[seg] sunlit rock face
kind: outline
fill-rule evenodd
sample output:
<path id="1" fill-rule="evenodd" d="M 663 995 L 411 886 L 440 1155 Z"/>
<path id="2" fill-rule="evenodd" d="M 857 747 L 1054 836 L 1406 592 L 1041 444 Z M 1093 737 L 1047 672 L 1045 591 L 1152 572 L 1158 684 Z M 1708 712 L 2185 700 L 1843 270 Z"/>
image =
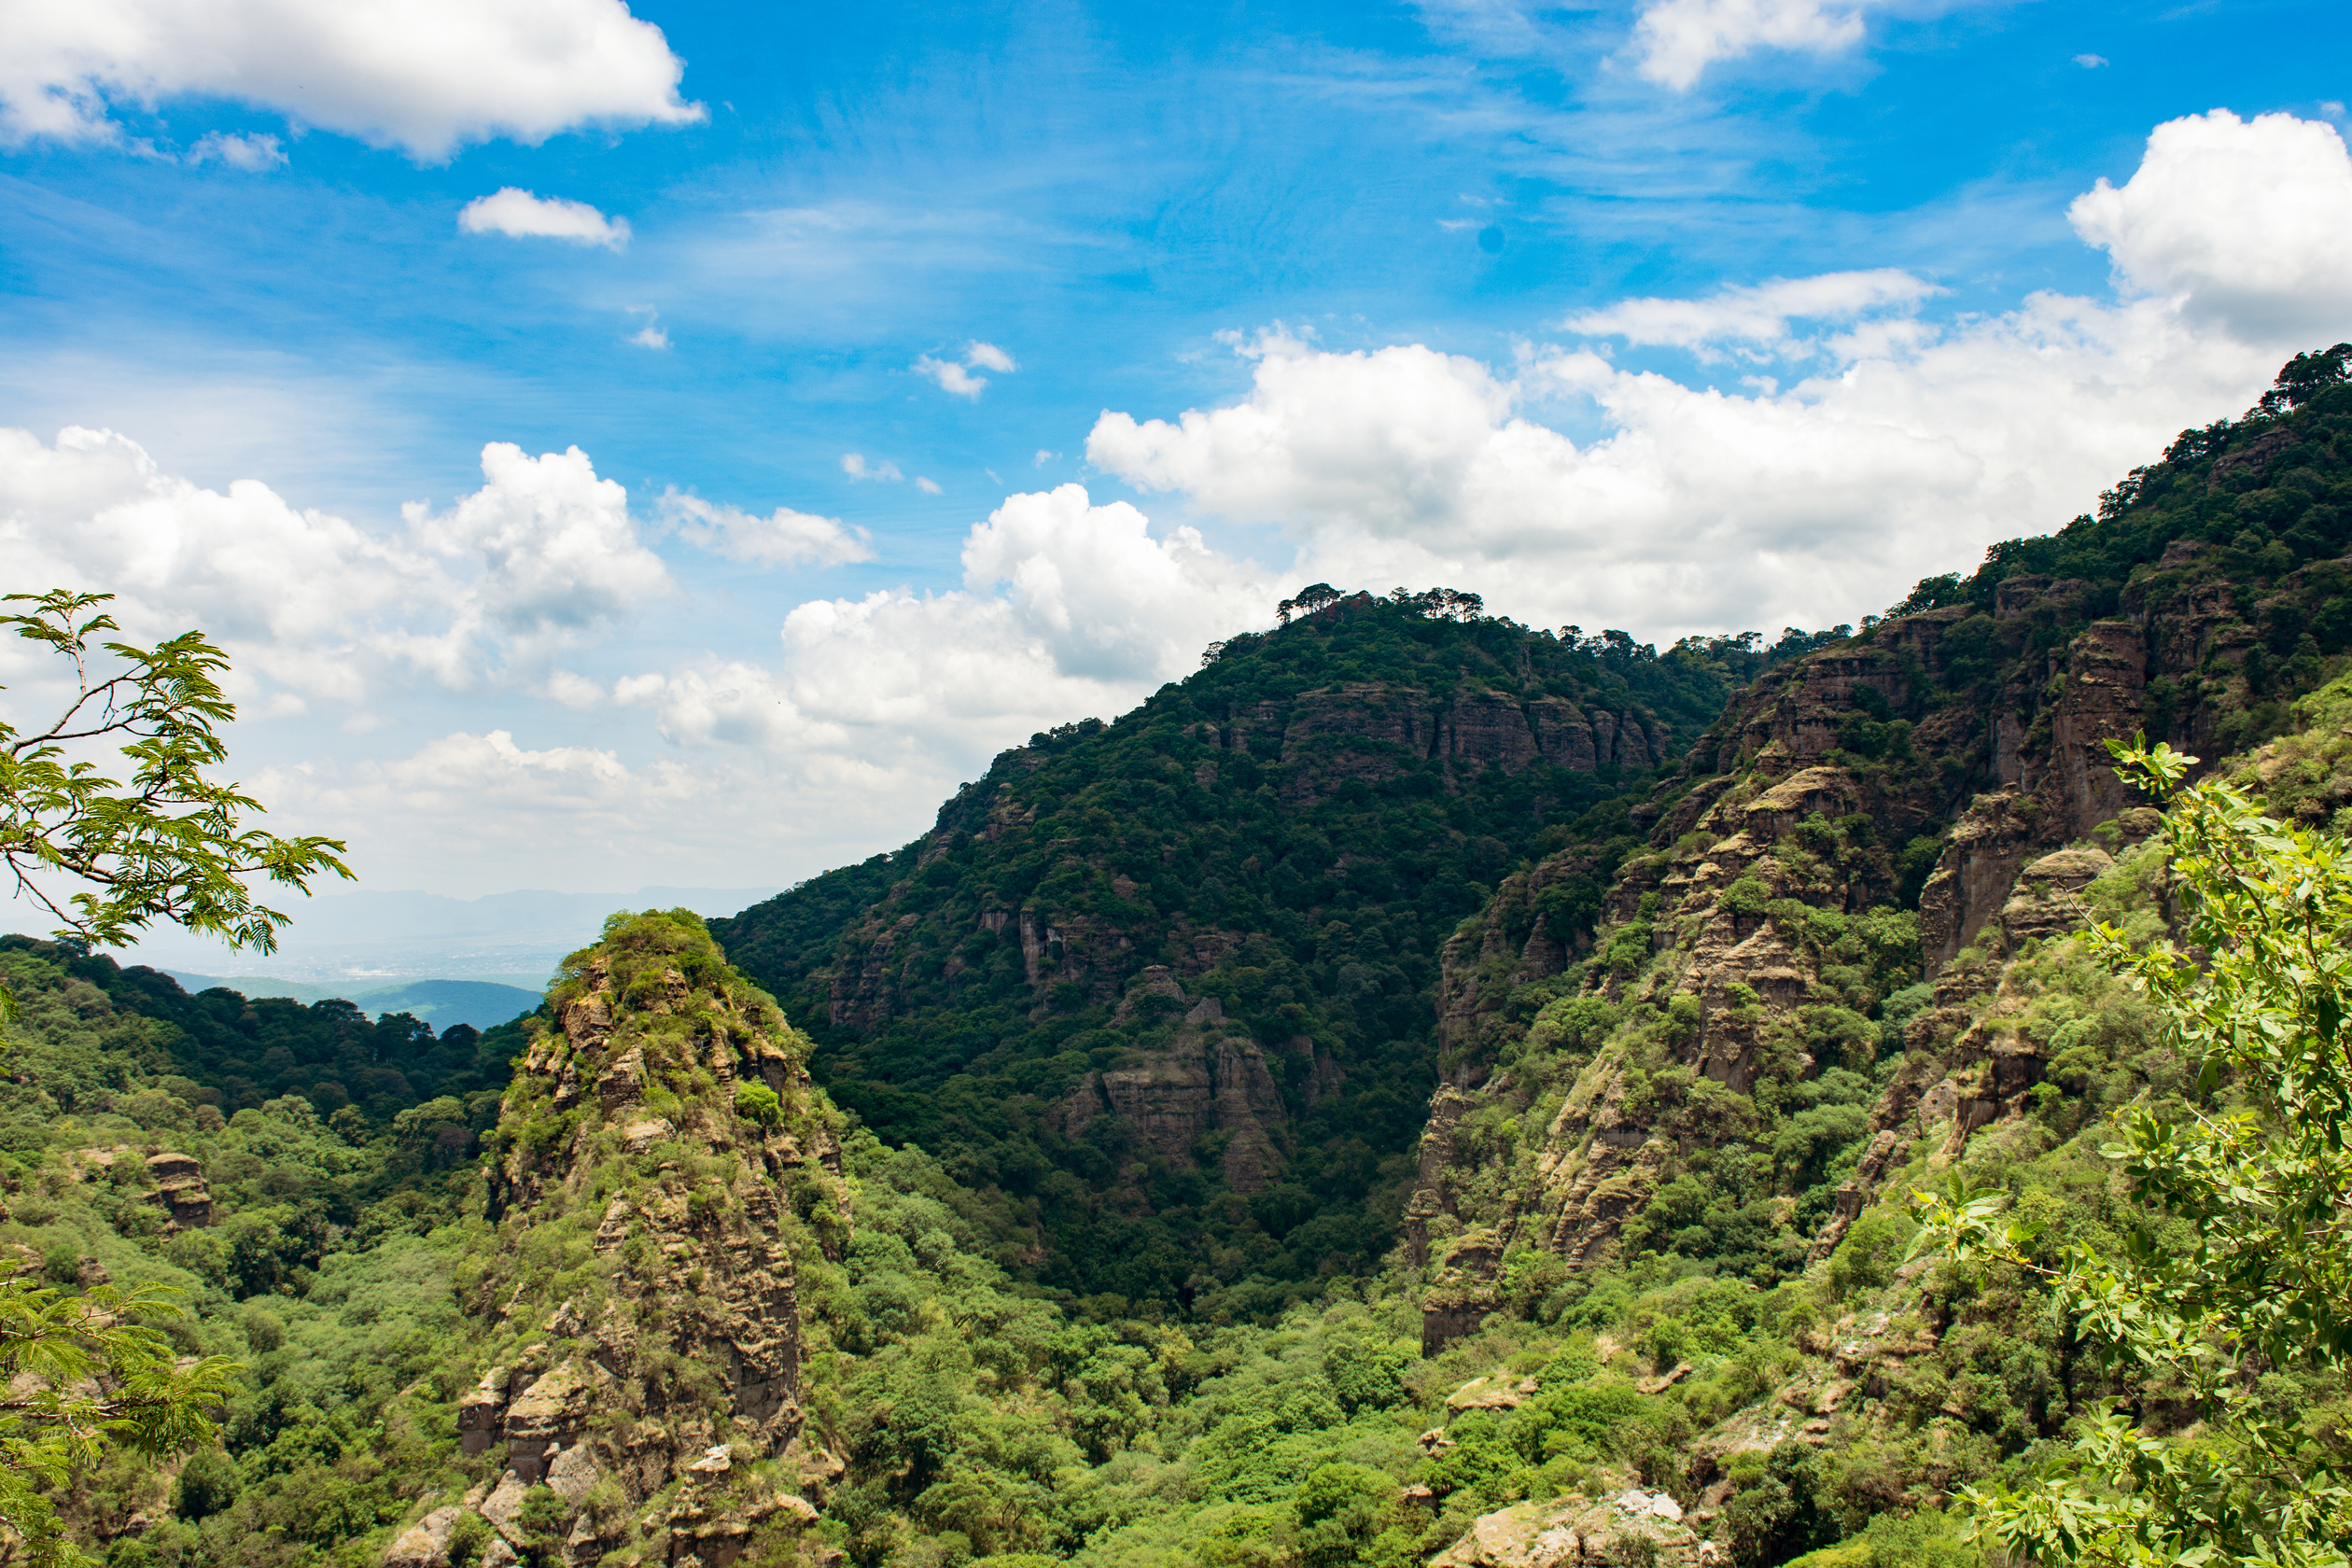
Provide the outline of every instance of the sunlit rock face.
<path id="1" fill-rule="evenodd" d="M 468 1294 L 489 1352 L 499 1357 L 457 1402 L 460 1448 L 503 1462 L 495 1478 L 400 1537 L 389 1561 L 434 1568 L 472 1514 L 494 1533 L 483 1561 L 528 1551 L 554 1505 L 567 1561 L 651 1561 L 721 1568 L 752 1547 L 791 1551 L 841 1463 L 805 1440 L 799 1270 L 820 1255 L 839 1256 L 850 1231 L 833 1110 L 805 1074 L 806 1043 L 768 1000 L 739 980 L 691 915 L 621 917 L 597 945 L 574 957 L 539 1018 L 490 1140 L 489 1217 L 497 1224 L 497 1253 Z"/>
<path id="2" fill-rule="evenodd" d="M 2083 890 L 2156 827 L 2157 816 L 2114 771 L 2107 745 L 2148 732 L 2187 749 L 2239 733 L 2261 696 L 2257 625 L 2293 627 L 2322 612 L 2344 574 L 2308 567 L 2256 592 L 2224 580 L 2193 544 L 2139 570 L 2120 595 L 2084 581 L 2020 573 L 2000 583 L 1990 612 L 1958 605 L 1887 621 L 1857 638 L 1778 665 L 1740 694 L 1649 805 L 1647 843 L 1615 869 L 1592 934 L 1557 929 L 1562 889 L 1592 883 L 1593 850 L 1567 848 L 1510 877 L 1447 945 L 1437 997 L 1441 1071 L 1401 1237 L 1409 1258 L 1438 1269 L 1425 1312 L 1431 1348 L 1469 1331 L 1495 1303 L 1498 1259 L 1530 1245 L 1577 1266 L 1603 1260 L 1696 1147 L 1734 1147 L 1756 1136 L 1754 1096 L 1800 1096 L 1829 1069 L 1866 1071 L 1881 1047 L 1869 1017 L 1895 982 L 1867 983 L 1857 936 L 1879 911 L 1915 910 L 1911 958 L 1884 973 L 1935 987 L 1883 1047 L 1912 1054 L 1860 1119 L 1849 1172 L 1797 1259 L 1826 1257 L 1919 1139 L 1956 1157 L 1976 1131 L 2023 1115 L 2047 1067 L 2043 1046 L 2002 1022 L 2005 961 L 2084 926 Z M 1586 992 L 1618 1008 L 1655 1009 L 1668 1093 L 1620 1047 L 1598 1048 L 1571 1082 L 1545 1088 L 1514 1062 L 1554 1043 L 1561 1005 L 1545 987 L 1582 956 Z M 1496 1118 L 1541 1106 L 1547 1119 L 1498 1141 Z"/>

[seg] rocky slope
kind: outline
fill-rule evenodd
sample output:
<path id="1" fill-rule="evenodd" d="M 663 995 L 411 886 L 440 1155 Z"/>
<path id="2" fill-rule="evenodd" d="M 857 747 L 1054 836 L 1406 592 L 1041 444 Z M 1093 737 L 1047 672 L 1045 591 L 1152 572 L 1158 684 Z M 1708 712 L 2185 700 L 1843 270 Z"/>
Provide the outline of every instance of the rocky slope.
<path id="1" fill-rule="evenodd" d="M 497 1253 L 465 1293 L 483 1337 L 471 1351 L 489 1364 L 457 1407 L 460 1444 L 488 1473 L 469 1493 L 432 1509 L 394 1546 L 390 1562 L 434 1568 L 476 1550 L 486 1568 L 525 1555 L 722 1567 L 751 1547 L 766 1561 L 790 1557 L 840 1464 L 805 1428 L 799 1271 L 848 1239 L 847 1204 L 831 1110 L 805 1073 L 806 1043 L 770 1002 L 730 972 L 697 918 L 684 913 L 616 918 L 598 945 L 577 956 L 550 997 L 553 1024 L 538 1018 L 491 1138 L 488 1215 L 497 1226 Z"/>
<path id="2" fill-rule="evenodd" d="M 2352 394 L 2334 390 L 2196 433 L 2061 535 L 1997 548 L 1973 580 L 1931 580 L 1897 613 L 1841 643 L 1770 672 L 1739 695 L 1653 798 L 1648 845 L 1619 867 L 1592 933 L 1557 930 L 1557 888 L 1591 871 L 1587 856 L 1565 849 L 1516 876 L 1449 943 L 1439 991 L 1443 1084 L 1433 1100 L 1406 1229 L 1408 1252 L 1440 1268 L 1424 1331 L 1432 1347 L 1470 1329 L 1498 1303 L 1498 1271 L 1516 1249 L 1588 1264 L 1630 1247 L 1715 1256 L 1769 1279 L 1827 1255 L 1886 1176 L 1924 1142 L 1955 1157 L 1980 1127 L 2023 1115 L 2049 1070 L 2050 1043 L 2002 1025 L 2003 962 L 2080 920 L 2084 890 L 2154 824 L 2110 768 L 2107 744 L 2143 732 L 2209 758 L 2288 721 L 2288 701 L 2342 665 L 2352 641 Z"/>

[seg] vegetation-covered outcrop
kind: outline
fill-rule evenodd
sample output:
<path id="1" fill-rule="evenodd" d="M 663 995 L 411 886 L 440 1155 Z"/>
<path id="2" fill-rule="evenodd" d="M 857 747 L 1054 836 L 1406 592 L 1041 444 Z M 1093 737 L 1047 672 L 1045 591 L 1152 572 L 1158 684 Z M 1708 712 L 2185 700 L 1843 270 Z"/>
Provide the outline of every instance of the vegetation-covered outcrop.
<path id="1" fill-rule="evenodd" d="M 2352 625 L 2352 402 L 2338 352 L 2329 377 L 2288 375 L 2264 408 L 2192 433 L 2058 535 L 1998 545 L 1973 577 L 1939 577 L 1851 637 L 1767 672 L 1736 697 L 1659 791 L 1649 842 L 1621 863 L 1589 956 L 1563 942 L 1561 888 L 1584 870 L 1583 852 L 1565 848 L 1514 877 L 1448 945 L 1439 1024 L 1447 1084 L 1433 1101 L 1407 1239 L 1449 1270 L 1428 1307 L 1433 1340 L 1476 1323 L 1516 1247 L 1581 1264 L 1619 1247 L 1692 1256 L 1767 1284 L 1820 1259 L 1930 1127 L 1956 1155 L 1977 1129 L 2051 1101 L 2060 1044 L 1983 1015 L 1975 1002 L 2006 984 L 2001 959 L 2068 928 L 2091 886 L 2132 872 L 2155 817 L 2115 775 L 2106 744 L 2143 732 L 2211 755 L 2289 722 L 2294 697 L 2345 663 Z M 2332 811 L 2334 797 L 2308 766 L 2297 811 Z"/>

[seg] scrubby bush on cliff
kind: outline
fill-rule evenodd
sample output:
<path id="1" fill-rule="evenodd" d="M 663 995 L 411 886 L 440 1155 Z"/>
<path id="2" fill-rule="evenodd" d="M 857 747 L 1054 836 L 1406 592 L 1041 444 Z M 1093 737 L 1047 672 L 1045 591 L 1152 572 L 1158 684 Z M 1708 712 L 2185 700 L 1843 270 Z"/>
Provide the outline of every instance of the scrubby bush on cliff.
<path id="1" fill-rule="evenodd" d="M 2199 1442 L 2172 1443 L 2142 1415 L 2109 1408 L 2090 1417 L 2071 1454 L 2009 1484 L 1973 1494 L 1988 1536 L 2010 1552 L 2060 1562 L 2340 1562 L 2352 1541 L 2352 1454 L 2269 1408 L 2250 1385 L 2260 1373 L 2339 1372 L 2352 1348 L 2352 1289 L 2345 1285 L 2338 1228 L 2352 1177 L 2352 1081 L 2342 1044 L 2352 976 L 2352 847 L 2331 835 L 2285 828 L 2219 780 L 2181 790 L 2188 761 L 2162 746 L 2121 756 L 2174 800 L 2163 832 L 2204 964 L 2102 926 L 2095 934 L 2111 965 L 2149 989 L 2183 1055 L 2202 1066 L 2201 1087 L 2228 1086 L 2230 1102 L 2210 1114 L 2162 1118 L 2135 1108 L 2107 1149 L 2146 1210 L 2121 1239 L 2077 1238 L 2052 1256 L 2035 1253 L 2045 1223 L 2030 1212 L 2001 1226 L 2002 1194 L 1962 1191 L 1925 1208 L 1929 1232 L 1961 1268 L 1993 1263 L 2045 1276 L 2059 1305 L 2127 1376 L 2173 1390 L 2205 1423 Z M 2156 1222 L 2166 1214 L 2187 1224 L 2160 1239 Z"/>

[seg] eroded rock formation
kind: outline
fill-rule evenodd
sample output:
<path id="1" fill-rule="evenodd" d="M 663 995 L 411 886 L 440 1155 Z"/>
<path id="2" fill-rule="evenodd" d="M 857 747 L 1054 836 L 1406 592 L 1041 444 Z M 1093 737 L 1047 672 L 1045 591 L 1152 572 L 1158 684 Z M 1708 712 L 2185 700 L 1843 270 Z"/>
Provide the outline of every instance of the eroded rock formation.
<path id="1" fill-rule="evenodd" d="M 1219 998 L 1188 996 L 1166 966 L 1152 966 L 1131 987 L 1120 1012 L 1123 1020 L 1159 1002 L 1181 1020 L 1164 1045 L 1134 1053 L 1121 1065 L 1090 1073 L 1051 1111 L 1046 1125 L 1066 1140 L 1078 1141 L 1103 1116 L 1122 1119 L 1139 1157 L 1154 1154 L 1185 1169 L 1213 1156 L 1231 1188 L 1247 1194 L 1264 1187 L 1279 1165 L 1288 1121 L 1283 1100 L 1261 1045 L 1226 1022 Z"/>
<path id="2" fill-rule="evenodd" d="M 1601 899 L 1604 954 L 1591 953 L 1584 979 L 1591 995 L 1658 1009 L 1672 1068 L 1745 1098 L 1764 1076 L 1799 1085 L 1871 1045 L 1858 1016 L 1853 955 L 1832 955 L 1806 932 L 1805 909 L 1845 918 L 1901 903 L 1922 845 L 1939 845 L 1917 898 L 1920 958 L 1937 988 L 1902 1042 L 1914 1052 L 1870 1109 L 1867 1138 L 1812 1249 L 1825 1257 L 1884 1178 L 1923 1139 L 1954 1155 L 1983 1127 L 2023 1114 L 2044 1067 L 2033 1040 L 2000 1021 L 2000 959 L 2081 927 L 2081 890 L 2113 862 L 2085 839 L 2098 827 L 2110 848 L 2146 837 L 2157 819 L 2114 773 L 2107 745 L 2155 724 L 2184 744 L 2225 727 L 2247 695 L 2230 674 L 2244 652 L 2244 614 L 2184 556 L 2135 581 L 2118 618 L 2081 623 L 2095 597 L 2086 583 L 2018 576 L 2002 584 L 1992 616 L 1956 606 L 1883 623 L 1869 637 L 1775 668 L 1734 703 L 1658 798 L 1647 848 L 1619 864 Z M 1433 1347 L 1475 1327 L 1503 1251 L 1531 1244 L 1576 1264 L 1604 1257 L 1691 1146 L 1739 1138 L 1744 1102 L 1630 1087 L 1623 1056 L 1602 1051 L 1517 1147 L 1466 1131 L 1541 1097 L 1511 1066 L 1548 994 L 1541 984 L 1577 956 L 1542 913 L 1594 867 L 1589 849 L 1558 855 L 1512 878 L 1448 947 L 1439 997 L 1442 1072 L 1403 1230 L 1408 1254 L 1440 1269 L 1425 1304 L 1425 1340 Z M 1986 649 L 2017 651 L 1988 707 L 1939 695 L 1986 665 Z M 2203 693 L 2203 699 L 2150 713 L 2152 682 Z"/>
<path id="3" fill-rule="evenodd" d="M 192 1156 L 177 1153 L 164 1153 L 149 1156 L 146 1162 L 148 1176 L 156 1184 L 158 1201 L 167 1211 L 174 1228 L 208 1227 L 214 1220 L 214 1207 L 210 1190 L 199 1162 Z"/>
<path id="4" fill-rule="evenodd" d="M 493 1135 L 489 1216 L 499 1225 L 500 1258 L 470 1294 L 497 1359 L 457 1402 L 459 1447 L 497 1468 L 465 1499 L 432 1509 L 397 1542 L 388 1561 L 407 1568 L 440 1568 L 469 1516 L 491 1527 L 486 1568 L 535 1548 L 525 1507 L 540 1489 L 559 1500 L 564 1559 L 724 1567 L 749 1548 L 821 1559 L 826 1549 L 801 1535 L 840 1466 L 808 1428 L 802 1399 L 803 1327 L 796 1282 L 803 1262 L 847 1245 L 849 1215 L 831 1110 L 805 1075 L 806 1043 L 768 1001 L 728 972 L 706 932 L 674 917 L 646 916 L 612 931 L 552 993 L 555 1027 L 539 1021 Z"/>

